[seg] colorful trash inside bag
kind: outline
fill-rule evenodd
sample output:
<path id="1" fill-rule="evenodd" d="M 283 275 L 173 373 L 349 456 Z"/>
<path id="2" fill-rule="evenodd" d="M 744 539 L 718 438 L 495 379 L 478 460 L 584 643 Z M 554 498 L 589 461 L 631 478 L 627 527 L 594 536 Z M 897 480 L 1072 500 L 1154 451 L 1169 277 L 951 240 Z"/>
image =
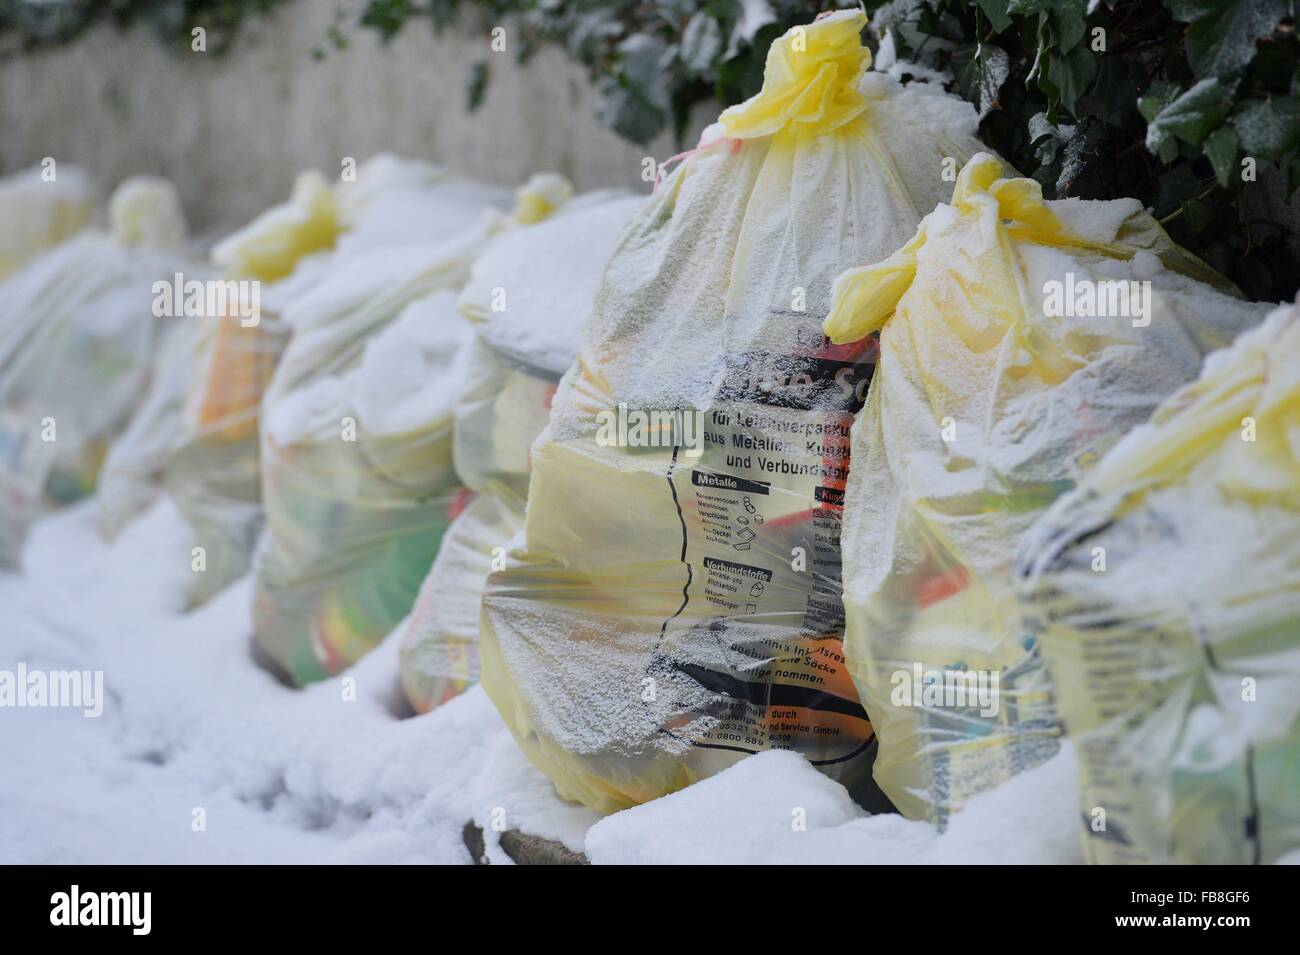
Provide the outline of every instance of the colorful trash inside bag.
<path id="1" fill-rule="evenodd" d="M 481 592 L 495 560 L 499 562 L 508 543 L 522 527 L 529 475 L 529 448 L 547 423 L 554 388 L 577 354 L 580 331 L 589 316 L 603 266 L 621 230 L 644 200 L 615 193 L 595 193 L 575 199 L 549 220 L 505 234 L 477 260 L 457 306 L 477 331 L 466 362 L 465 381 L 454 412 L 454 461 L 460 481 L 477 495 L 451 524 L 404 628 L 400 656 L 400 677 L 406 696 L 418 712 L 425 712 L 450 699 L 478 680 L 478 641 Z"/>
<path id="2" fill-rule="evenodd" d="M 793 748 L 851 787 L 868 782 L 874 735 L 842 664 L 839 586 L 839 505 L 848 465 L 848 430 L 871 370 L 871 346 L 829 347 L 820 331 L 834 277 L 858 256 L 880 257 L 901 246 L 924 211 L 950 195 L 942 176 L 945 156 L 961 160 L 976 151 L 974 110 L 941 92 L 864 73 L 870 59 L 859 38 L 866 17 L 849 10 L 790 31 L 771 46 L 762 93 L 729 110 L 630 222 L 608 262 L 580 356 L 559 387 L 548 427 L 534 446 L 525 531 L 485 589 L 481 632 L 482 683 L 526 754 L 551 777 L 560 795 L 607 812 L 669 793 L 761 749 Z"/>
<path id="3" fill-rule="evenodd" d="M 256 641 L 293 681 L 303 684 L 340 671 L 372 649 L 408 612 L 462 494 L 452 463 L 452 410 L 459 391 L 463 361 L 472 332 L 455 308 L 456 296 L 475 258 L 503 222 L 500 213 L 484 210 L 478 225 L 447 241 L 393 247 L 348 259 L 325 281 L 292 305 L 285 316 L 295 332 L 267 395 L 262 451 L 267 533 L 257 555 L 254 615 Z"/>
<path id="4" fill-rule="evenodd" d="M 1024 530 L 1126 431 L 1146 420 L 1162 398 L 1196 376 L 1204 355 L 1262 319 L 1263 311 L 1196 280 L 1217 276 L 1174 244 L 1135 200 L 1043 202 L 1037 182 L 1001 178 L 1002 164 L 983 153 L 961 170 L 952 202 L 927 215 L 913 240 L 887 259 L 840 277 L 825 332 L 838 343 L 880 332 L 880 356 L 865 407 L 855 425 L 843 531 L 847 663 L 880 739 L 874 777 L 903 815 L 943 823 L 967 798 L 1054 753 L 1059 731 L 1035 641 L 1019 627 L 1009 568 Z"/>
<path id="5" fill-rule="evenodd" d="M 181 413 L 180 435 L 167 460 L 162 479 L 167 491 L 193 533 L 193 580 L 187 596 L 190 607 L 201 605 L 247 571 L 262 520 L 258 472 L 258 418 L 261 400 L 288 337 L 288 329 L 273 309 L 287 297 L 272 294 L 277 282 L 294 282 L 299 264 L 305 265 L 334 244 L 340 227 L 336 197 L 320 172 L 308 171 L 298 176 L 289 202 L 268 210 L 215 247 L 211 256 L 247 300 L 232 298 L 233 306 L 220 314 L 199 314 L 200 339 L 193 353 L 190 382 Z M 258 304 L 258 315 L 249 314 L 251 304 Z"/>
<path id="6" fill-rule="evenodd" d="M 1016 570 L 1026 618 L 1038 634 L 1066 730 L 1079 750 L 1081 827 L 1088 861 L 1104 863 L 1272 863 L 1300 849 L 1300 309 L 1282 308 L 1227 349 L 1207 357 L 1202 376 L 1160 405 L 1149 424 L 1131 432 L 1025 536 Z"/>
<path id="7" fill-rule="evenodd" d="M 66 503 L 91 493 L 108 446 L 147 391 L 152 355 L 164 326 L 154 310 L 154 286 L 185 267 L 178 250 L 186 228 L 173 187 L 164 180 L 138 179 L 122 183 L 113 199 L 112 232 L 87 231 L 38 256 L 0 285 L 0 537 L 0 564 L 17 566 L 28 526 L 44 506 Z"/>
<path id="8" fill-rule="evenodd" d="M 89 224 L 95 212 L 96 194 L 93 183 L 83 170 L 67 164 L 53 166 L 53 160 L 47 160 L 48 165 L 32 168 L 0 179 L 0 280 L 11 274 L 33 257 L 67 239 Z"/>

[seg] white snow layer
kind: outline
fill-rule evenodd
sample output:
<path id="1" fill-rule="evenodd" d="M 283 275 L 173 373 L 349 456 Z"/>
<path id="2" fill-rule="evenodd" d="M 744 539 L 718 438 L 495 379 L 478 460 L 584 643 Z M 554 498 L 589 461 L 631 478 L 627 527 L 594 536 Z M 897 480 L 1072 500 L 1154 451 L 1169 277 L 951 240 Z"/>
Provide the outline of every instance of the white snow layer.
<path id="1" fill-rule="evenodd" d="M 342 677 L 296 691 L 278 683 L 252 659 L 247 577 L 190 616 L 179 613 L 190 564 L 189 535 L 166 498 L 107 546 L 95 534 L 93 501 L 38 522 L 28 545 L 24 575 L 0 575 L 0 601 L 8 619 L 0 669 L 102 669 L 107 700 L 101 718 L 86 718 L 79 709 L 0 708 L 0 750 L 6 757 L 0 780 L 0 863 L 470 862 L 461 830 L 471 818 L 483 827 L 490 861 L 506 862 L 493 821 L 563 843 L 599 862 L 1079 862 L 1081 855 L 1073 758 L 1070 752 L 971 803 L 940 836 L 929 824 L 861 813 L 841 788 L 790 752 L 766 752 L 677 794 L 607 818 L 558 801 L 546 777 L 527 763 L 479 687 L 425 716 L 405 718 L 397 678 L 397 642 L 393 637 Z M 346 679 L 355 680 L 355 701 L 348 701 Z"/>

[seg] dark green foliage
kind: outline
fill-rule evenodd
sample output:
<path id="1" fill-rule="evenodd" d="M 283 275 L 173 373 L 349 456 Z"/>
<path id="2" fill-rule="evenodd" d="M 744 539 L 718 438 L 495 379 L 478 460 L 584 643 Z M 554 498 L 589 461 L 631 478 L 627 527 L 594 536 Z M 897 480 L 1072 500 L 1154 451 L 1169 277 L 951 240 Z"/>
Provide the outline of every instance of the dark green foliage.
<path id="1" fill-rule="evenodd" d="M 163 42 L 179 49 L 189 49 L 192 27 L 201 26 L 208 32 L 208 49 L 213 52 L 225 51 L 245 21 L 287 4 L 289 0 L 0 0 L 0 53 L 31 50 L 38 47 L 69 42 L 98 22 L 111 22 L 120 27 L 143 24 L 153 29 Z"/>
<path id="2" fill-rule="evenodd" d="M 865 0 L 875 38 L 889 34 L 900 58 L 953 76 L 949 87 L 977 106 L 983 139 L 1022 173 L 1038 179 L 1049 197 L 1136 198 L 1160 217 L 1175 239 L 1221 270 L 1255 299 L 1294 297 L 1300 277 L 1289 226 L 1257 212 L 1268 204 L 1255 198 L 1271 176 L 1289 198 L 1300 184 L 1300 48 L 1291 0 Z M 830 0 L 769 0 L 770 21 L 740 29 L 748 5 L 736 0 L 365 0 L 357 24 L 337 23 L 326 40 L 343 47 L 351 29 L 372 29 L 386 43 L 416 20 L 439 32 L 455 22 L 483 37 L 484 49 L 464 82 L 469 109 L 483 102 L 495 54 L 524 61 L 543 44 L 559 45 L 585 67 L 601 95 L 600 120 L 623 136 L 643 144 L 667 128 L 682 136 L 695 105 L 709 100 L 723 107 L 743 100 L 760 89 L 767 48 L 784 30 L 838 4 Z M 0 48 L 25 48 L 70 40 L 98 19 L 150 23 L 169 43 L 187 41 L 191 25 L 203 24 L 225 43 L 244 21 L 287 0 L 0 0 Z M 489 53 L 490 32 L 505 28 L 506 54 Z"/>

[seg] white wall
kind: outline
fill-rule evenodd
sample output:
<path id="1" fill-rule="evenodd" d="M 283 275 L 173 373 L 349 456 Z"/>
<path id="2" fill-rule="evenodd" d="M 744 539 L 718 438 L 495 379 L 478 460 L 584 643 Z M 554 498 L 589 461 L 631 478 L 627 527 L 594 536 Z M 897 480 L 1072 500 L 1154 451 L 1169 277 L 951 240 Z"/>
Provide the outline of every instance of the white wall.
<path id="1" fill-rule="evenodd" d="M 192 222 L 201 229 L 240 223 L 286 195 L 296 172 L 309 165 L 337 175 L 342 157 L 362 159 L 380 150 L 436 159 L 455 169 L 495 183 L 515 185 L 535 170 L 556 170 L 571 176 L 579 189 L 615 185 L 647 189 L 640 177 L 643 156 L 665 158 L 678 150 L 669 135 L 644 148 L 622 141 L 594 118 L 599 101 L 582 68 L 555 47 L 542 49 L 525 69 L 516 64 L 513 52 L 491 53 L 488 36 L 461 31 L 435 38 L 427 19 L 416 19 L 386 48 L 371 30 L 350 29 L 347 50 L 329 48 L 323 62 L 312 59 L 312 48 L 322 45 L 335 7 L 333 0 L 298 0 L 270 19 L 253 20 L 226 55 L 169 51 L 145 28 L 123 33 L 105 25 L 69 47 L 0 62 L 0 173 L 10 173 L 48 156 L 86 166 L 106 189 L 130 173 L 165 174 L 178 184 Z M 465 82 L 471 63 L 486 57 L 491 73 L 486 100 L 475 114 L 465 112 Z M 690 141 L 711 118 L 703 108 Z"/>

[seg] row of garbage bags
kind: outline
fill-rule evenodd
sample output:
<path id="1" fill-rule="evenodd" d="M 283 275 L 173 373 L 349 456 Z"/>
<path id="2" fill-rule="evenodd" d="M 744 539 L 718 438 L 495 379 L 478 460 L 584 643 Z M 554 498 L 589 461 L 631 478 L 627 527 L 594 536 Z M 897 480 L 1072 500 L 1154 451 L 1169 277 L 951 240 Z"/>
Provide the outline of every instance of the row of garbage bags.
<path id="1" fill-rule="evenodd" d="M 968 799 L 1053 756 L 1068 736 L 1079 751 L 1080 828 L 1092 862 L 1268 862 L 1300 847 L 1300 325 L 1296 307 L 1255 304 L 1177 245 L 1136 201 L 1049 201 L 977 141 L 975 112 L 940 89 L 871 72 L 861 13 L 845 10 L 791 31 L 771 46 L 761 94 L 727 111 L 649 196 L 573 192 L 561 176 L 537 175 L 511 197 L 422 163 L 379 156 L 342 184 L 305 172 L 289 198 L 199 258 L 188 254 L 179 203 L 167 182 L 133 179 L 113 195 L 110 231 L 75 230 L 92 217 L 90 202 L 31 174 L 0 187 L 0 203 L 70 203 L 28 250 L 59 243 L 16 267 L 0 284 L 0 557 L 16 566 L 26 525 L 45 507 L 97 490 L 101 531 L 110 539 L 159 494 L 169 494 L 194 533 L 193 606 L 252 570 L 256 642 L 280 670 L 300 685 L 341 672 L 401 626 L 401 686 L 422 713 L 480 681 L 524 751 L 566 798 L 607 813 L 667 794 L 765 748 L 796 749 L 865 804 L 943 825 Z M 247 291 L 221 314 L 158 318 L 151 288 L 184 277 L 260 284 L 260 317 L 247 322 Z"/>

